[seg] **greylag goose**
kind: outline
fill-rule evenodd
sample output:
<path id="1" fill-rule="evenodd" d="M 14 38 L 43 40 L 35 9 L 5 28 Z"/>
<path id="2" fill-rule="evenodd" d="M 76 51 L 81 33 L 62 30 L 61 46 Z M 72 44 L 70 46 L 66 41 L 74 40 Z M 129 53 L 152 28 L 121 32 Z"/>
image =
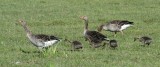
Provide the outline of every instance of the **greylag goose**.
<path id="1" fill-rule="evenodd" d="M 132 22 L 125 20 L 114 20 L 112 21 L 108 22 L 110 23 L 103 24 L 98 27 L 98 31 L 100 32 L 102 30 L 110 31 L 115 33 L 116 35 L 117 32 L 121 32 L 123 36 L 123 30 L 131 26 L 133 26 L 133 22 Z"/>
<path id="2" fill-rule="evenodd" d="M 92 45 L 92 47 L 96 48 L 102 46 L 99 44 L 103 42 L 101 41 L 105 41 L 109 40 L 107 37 L 100 33 L 96 31 L 92 31 L 88 30 L 88 17 L 86 16 L 83 16 L 79 17 L 83 20 L 84 20 L 85 25 L 84 28 L 84 34 L 83 32 L 85 39 L 89 40 L 90 45 Z"/>
<path id="3" fill-rule="evenodd" d="M 151 45 L 149 44 L 153 41 L 152 40 L 150 37 L 146 36 L 141 36 L 143 37 L 135 37 L 134 40 L 135 42 L 138 38 L 139 42 L 142 42 L 144 47 L 146 45 Z"/>
<path id="4" fill-rule="evenodd" d="M 110 47 L 116 49 L 114 48 L 118 47 L 117 42 L 116 40 L 110 40 L 109 43 Z"/>
<path id="5" fill-rule="evenodd" d="M 76 51 L 74 50 L 79 50 L 83 48 L 83 47 L 82 43 L 76 40 L 72 41 L 71 41 L 67 39 L 64 40 L 70 43 L 71 43 L 72 47 L 72 50 Z"/>
<path id="6" fill-rule="evenodd" d="M 32 33 L 27 26 L 26 22 L 22 20 L 19 20 L 19 22 L 22 26 L 24 29 L 29 40 L 34 46 L 38 47 L 38 48 L 41 52 L 43 48 L 47 48 L 59 42 L 61 40 L 59 38 L 52 35 L 38 34 L 37 35 L 33 34 Z"/>

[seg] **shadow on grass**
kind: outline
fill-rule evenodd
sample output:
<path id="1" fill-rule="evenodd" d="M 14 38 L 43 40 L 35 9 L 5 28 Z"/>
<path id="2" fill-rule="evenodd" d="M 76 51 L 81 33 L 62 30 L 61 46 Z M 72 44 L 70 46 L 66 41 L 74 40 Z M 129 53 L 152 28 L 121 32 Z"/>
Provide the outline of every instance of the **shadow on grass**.
<path id="1" fill-rule="evenodd" d="M 42 53 L 39 51 L 27 51 L 20 48 L 20 51 L 27 54 L 34 53 Z"/>

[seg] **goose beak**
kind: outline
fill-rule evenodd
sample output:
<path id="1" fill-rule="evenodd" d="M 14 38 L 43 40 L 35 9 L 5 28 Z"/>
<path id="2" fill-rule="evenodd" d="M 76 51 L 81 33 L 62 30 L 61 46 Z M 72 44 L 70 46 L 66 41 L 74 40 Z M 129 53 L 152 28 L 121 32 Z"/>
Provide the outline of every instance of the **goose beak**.
<path id="1" fill-rule="evenodd" d="M 18 23 L 22 24 L 23 20 L 20 19 L 19 18 Z"/>
<path id="2" fill-rule="evenodd" d="M 81 16 L 80 19 L 87 20 L 89 18 L 86 16 Z"/>
<path id="3" fill-rule="evenodd" d="M 81 16 L 80 19 L 83 19 L 84 17 L 85 16 Z"/>
<path id="4" fill-rule="evenodd" d="M 20 24 L 21 26 L 22 22 L 21 20 L 16 20 L 18 21 L 14 24 L 19 25 Z"/>

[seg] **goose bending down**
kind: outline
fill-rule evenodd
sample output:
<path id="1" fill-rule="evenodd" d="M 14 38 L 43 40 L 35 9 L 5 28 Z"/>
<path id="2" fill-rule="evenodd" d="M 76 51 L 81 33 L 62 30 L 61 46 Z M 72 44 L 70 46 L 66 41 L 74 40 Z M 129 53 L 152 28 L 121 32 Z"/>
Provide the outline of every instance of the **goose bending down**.
<path id="1" fill-rule="evenodd" d="M 22 20 L 19 20 L 20 25 L 21 24 L 25 31 L 27 36 L 30 41 L 34 46 L 38 47 L 38 48 L 41 52 L 43 48 L 47 48 L 59 42 L 61 40 L 59 38 L 52 35 L 50 36 L 51 35 L 40 34 L 36 34 L 38 35 L 32 34 L 32 33 L 27 26 L 26 22 Z"/>
<path id="2" fill-rule="evenodd" d="M 151 45 L 149 44 L 153 41 L 152 40 L 151 38 L 146 36 L 141 36 L 143 37 L 135 37 L 134 40 L 135 42 L 138 38 L 139 42 L 142 42 L 144 47 L 146 45 Z"/>
<path id="3" fill-rule="evenodd" d="M 133 22 L 132 22 L 125 20 L 114 20 L 112 21 L 108 22 L 110 23 L 103 24 L 98 27 L 98 31 L 100 32 L 102 30 L 110 31 L 115 33 L 116 35 L 117 32 L 121 32 L 123 36 L 123 30 L 131 26 L 133 26 Z"/>
<path id="4" fill-rule="evenodd" d="M 99 44 L 103 42 L 101 41 L 105 41 L 109 40 L 107 37 L 100 33 L 96 31 L 92 31 L 88 30 L 88 17 L 86 16 L 83 16 L 79 17 L 83 20 L 84 20 L 85 25 L 84 28 L 84 35 L 85 39 L 89 40 L 90 44 L 91 46 L 92 44 L 92 47 L 96 48 L 102 46 Z"/>
<path id="5" fill-rule="evenodd" d="M 81 42 L 74 40 L 75 41 L 71 41 L 67 39 L 64 40 L 67 41 L 70 43 L 71 43 L 72 47 L 72 50 L 76 51 L 74 50 L 79 50 L 83 48 L 83 46 Z"/>

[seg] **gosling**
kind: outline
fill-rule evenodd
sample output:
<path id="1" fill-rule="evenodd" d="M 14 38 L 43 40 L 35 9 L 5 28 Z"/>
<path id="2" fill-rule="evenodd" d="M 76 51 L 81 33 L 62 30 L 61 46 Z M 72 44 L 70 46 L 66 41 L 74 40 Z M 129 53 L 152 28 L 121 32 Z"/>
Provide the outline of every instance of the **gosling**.
<path id="1" fill-rule="evenodd" d="M 72 50 L 70 51 L 78 51 L 83 48 L 83 46 L 81 42 L 74 40 L 76 41 L 71 41 L 67 39 L 64 40 L 70 43 L 71 43 L 72 47 Z"/>
<path id="2" fill-rule="evenodd" d="M 117 47 L 118 47 L 117 42 L 116 40 L 110 40 L 109 43 L 110 47 L 114 49 Z"/>
<path id="3" fill-rule="evenodd" d="M 135 42 L 138 38 L 139 42 L 143 43 L 143 46 L 148 45 L 149 46 L 151 44 L 152 40 L 150 37 L 146 36 L 141 36 L 143 37 L 135 37 L 134 40 Z"/>

